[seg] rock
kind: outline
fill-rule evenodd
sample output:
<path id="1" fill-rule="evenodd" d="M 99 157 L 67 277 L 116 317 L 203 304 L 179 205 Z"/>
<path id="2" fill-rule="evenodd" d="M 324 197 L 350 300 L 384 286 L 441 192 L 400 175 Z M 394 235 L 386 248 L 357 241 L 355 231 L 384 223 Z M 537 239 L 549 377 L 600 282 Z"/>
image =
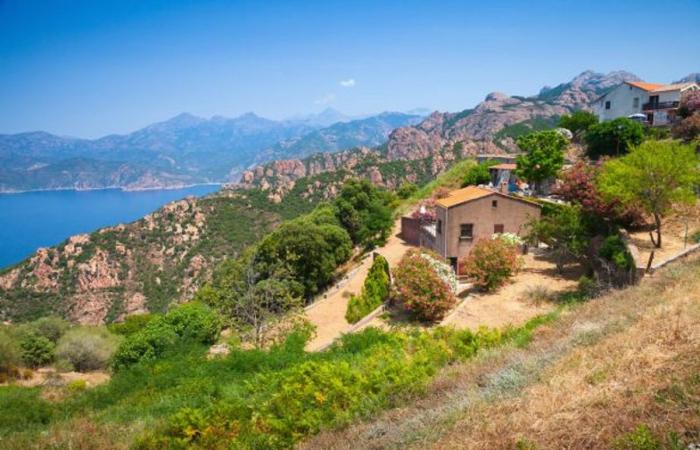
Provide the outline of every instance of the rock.
<path id="1" fill-rule="evenodd" d="M 207 355 L 209 359 L 220 357 L 225 357 L 229 355 L 231 351 L 230 347 L 226 344 L 213 344 L 209 349 Z"/>

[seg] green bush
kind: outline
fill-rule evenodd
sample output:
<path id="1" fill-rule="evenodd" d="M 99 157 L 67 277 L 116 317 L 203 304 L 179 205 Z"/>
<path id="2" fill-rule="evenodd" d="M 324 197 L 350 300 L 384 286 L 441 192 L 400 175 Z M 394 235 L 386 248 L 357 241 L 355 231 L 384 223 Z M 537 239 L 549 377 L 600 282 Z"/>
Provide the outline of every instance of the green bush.
<path id="1" fill-rule="evenodd" d="M 144 329 L 125 338 L 121 343 L 114 354 L 113 363 L 114 369 L 121 369 L 140 362 L 154 360 L 163 354 L 166 350 L 174 345 L 178 339 L 178 335 L 172 327 L 161 316 L 149 322 Z"/>
<path id="2" fill-rule="evenodd" d="M 628 153 L 629 149 L 640 144 L 644 139 L 644 128 L 639 122 L 623 117 L 595 124 L 589 127 L 585 138 L 587 145 L 586 153 L 589 158 L 593 159 L 597 159 L 604 156 L 611 156 L 616 157 Z"/>
<path id="3" fill-rule="evenodd" d="M 55 352 L 56 345 L 45 337 L 34 333 L 30 333 L 23 337 L 20 343 L 22 358 L 23 363 L 27 366 L 33 368 L 42 367 L 54 361 Z"/>
<path id="4" fill-rule="evenodd" d="M 77 327 L 70 330 L 60 339 L 56 348 L 56 356 L 64 367 L 68 366 L 79 372 L 94 370 L 106 369 L 118 345 L 119 338 L 111 333 L 104 327 Z"/>
<path id="5" fill-rule="evenodd" d="M 127 316 L 123 322 L 110 324 L 106 327 L 113 333 L 124 336 L 129 336 L 141 330 L 152 320 L 157 316 L 147 313 L 145 314 L 138 314 Z"/>
<path id="6" fill-rule="evenodd" d="M 349 301 L 345 317 L 348 322 L 354 324 L 378 307 L 388 299 L 390 291 L 389 266 L 385 258 L 381 255 L 377 255 L 374 260 L 372 265 L 369 270 L 360 295 L 351 297 Z"/>
<path id="7" fill-rule="evenodd" d="M 576 293 L 583 299 L 596 298 L 600 293 L 600 287 L 595 279 L 584 275 L 580 277 L 577 284 L 577 288 Z"/>
<path id="8" fill-rule="evenodd" d="M 488 184 L 491 180 L 489 168 L 494 165 L 498 164 L 498 161 L 488 160 L 479 164 L 473 165 L 468 168 L 465 176 L 462 182 L 462 187 L 473 185 Z"/>
<path id="9" fill-rule="evenodd" d="M 18 342 L 12 334 L 8 331 L 6 326 L 0 325 L 0 374 L 7 374 L 21 362 L 21 349 Z"/>
<path id="10" fill-rule="evenodd" d="M 639 425 L 637 428 L 615 440 L 614 447 L 621 450 L 659 450 L 666 447 L 662 443 L 651 431 L 646 425 Z"/>
<path id="11" fill-rule="evenodd" d="M 52 342 L 56 343 L 70 327 L 70 323 L 64 319 L 54 316 L 48 316 L 36 320 L 30 323 L 30 327 L 40 335 Z"/>
<path id="12" fill-rule="evenodd" d="M 635 265 L 634 260 L 621 237 L 618 235 L 610 235 L 605 238 L 599 251 L 599 256 L 614 264 L 617 267 L 624 270 L 631 270 Z"/>
<path id="13" fill-rule="evenodd" d="M 114 354 L 113 365 L 115 369 L 121 369 L 143 361 L 150 361 L 158 358 L 177 343 L 189 342 L 208 345 L 214 343 L 218 339 L 222 325 L 222 320 L 216 312 L 204 304 L 197 302 L 191 302 L 177 306 L 163 316 L 156 316 L 148 320 L 147 324 L 139 331 L 130 334 L 123 340 Z"/>
<path id="14" fill-rule="evenodd" d="M 397 190 L 396 193 L 399 198 L 404 199 L 408 199 L 418 190 L 418 186 L 416 184 L 409 182 L 403 182 Z"/>
<path id="15" fill-rule="evenodd" d="M 222 320 L 216 312 L 204 304 L 196 302 L 190 302 L 178 306 L 167 313 L 164 317 L 165 323 L 170 326 L 177 335 L 182 338 L 204 344 L 213 344 L 218 339 L 222 325 Z"/>

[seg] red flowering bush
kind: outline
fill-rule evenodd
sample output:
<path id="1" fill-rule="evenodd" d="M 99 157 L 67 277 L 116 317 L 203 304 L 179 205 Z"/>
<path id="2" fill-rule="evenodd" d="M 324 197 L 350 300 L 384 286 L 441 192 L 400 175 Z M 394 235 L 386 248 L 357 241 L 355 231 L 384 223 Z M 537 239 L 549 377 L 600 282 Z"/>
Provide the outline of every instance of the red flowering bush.
<path id="1" fill-rule="evenodd" d="M 420 220 L 423 222 L 435 222 L 437 215 L 436 207 L 434 199 L 429 199 L 421 203 L 420 207 L 414 211 L 411 215 L 412 218 Z"/>
<path id="2" fill-rule="evenodd" d="M 700 112 L 697 112 L 677 123 L 672 129 L 672 133 L 673 137 L 689 142 L 700 137 Z"/>
<path id="3" fill-rule="evenodd" d="M 679 107 L 678 111 L 678 115 L 682 118 L 686 118 L 692 116 L 696 112 L 700 112 L 700 91 L 692 91 L 683 94 Z"/>
<path id="4" fill-rule="evenodd" d="M 644 222 L 641 211 L 632 207 L 622 208 L 617 200 L 605 200 L 596 187 L 595 180 L 600 170 L 600 164 L 595 162 L 578 161 L 575 165 L 561 174 L 560 179 L 553 192 L 564 200 L 580 205 L 583 212 L 598 217 L 623 225 L 640 224 Z"/>
<path id="5" fill-rule="evenodd" d="M 430 260 L 422 256 L 418 250 L 412 250 L 405 255 L 393 271 L 394 287 L 394 299 L 416 318 L 423 321 L 436 321 L 442 319 L 445 315 L 456 303 L 456 298 L 450 287 L 438 274 L 432 266 Z"/>
<path id="6" fill-rule="evenodd" d="M 510 244 L 501 239 L 485 239 L 476 242 L 467 258 L 465 258 L 460 266 L 460 272 L 465 275 L 471 278 L 476 286 L 486 291 L 492 291 L 501 286 L 516 273 L 520 265 L 517 247 Z"/>

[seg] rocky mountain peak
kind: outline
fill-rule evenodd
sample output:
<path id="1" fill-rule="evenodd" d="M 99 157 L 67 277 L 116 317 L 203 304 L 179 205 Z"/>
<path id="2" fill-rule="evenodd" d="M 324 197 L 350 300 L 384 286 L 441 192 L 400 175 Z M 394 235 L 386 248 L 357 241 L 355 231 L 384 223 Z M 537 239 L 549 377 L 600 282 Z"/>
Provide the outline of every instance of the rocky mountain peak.
<path id="1" fill-rule="evenodd" d="M 506 100 L 510 97 L 504 93 L 500 92 L 491 92 L 485 97 L 485 101 L 501 101 Z"/>

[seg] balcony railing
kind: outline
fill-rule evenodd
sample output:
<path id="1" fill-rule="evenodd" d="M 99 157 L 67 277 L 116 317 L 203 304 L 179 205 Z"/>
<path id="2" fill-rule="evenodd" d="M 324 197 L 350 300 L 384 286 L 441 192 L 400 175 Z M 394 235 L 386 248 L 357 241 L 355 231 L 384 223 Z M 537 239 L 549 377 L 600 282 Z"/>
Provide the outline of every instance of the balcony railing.
<path id="1" fill-rule="evenodd" d="M 642 109 L 646 111 L 650 110 L 671 109 L 679 107 L 679 101 L 668 101 L 666 102 L 650 102 L 642 104 Z"/>

